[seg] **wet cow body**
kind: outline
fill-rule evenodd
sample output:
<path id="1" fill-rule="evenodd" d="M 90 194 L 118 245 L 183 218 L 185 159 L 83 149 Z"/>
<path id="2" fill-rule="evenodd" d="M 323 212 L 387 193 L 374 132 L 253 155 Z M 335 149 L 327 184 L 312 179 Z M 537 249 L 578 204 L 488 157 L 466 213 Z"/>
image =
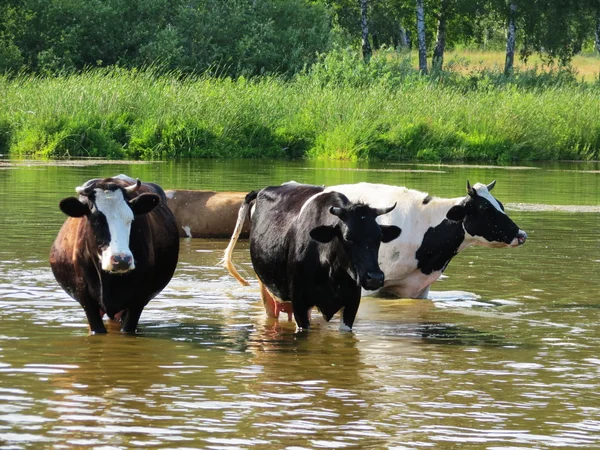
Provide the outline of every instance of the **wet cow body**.
<path id="1" fill-rule="evenodd" d="M 143 308 L 171 281 L 177 263 L 179 248 L 179 239 L 173 215 L 167 206 L 164 191 L 157 184 L 145 183 L 121 175 L 113 178 L 91 180 L 76 189 L 80 198 L 70 197 L 60 201 L 60 209 L 69 216 L 63 225 L 51 249 L 50 262 L 55 278 L 64 290 L 81 304 L 88 320 L 91 333 L 106 333 L 102 318 L 105 313 L 113 320 L 121 321 L 123 332 L 135 332 Z"/>
<path id="2" fill-rule="evenodd" d="M 316 305 L 328 322 L 338 310 L 343 309 L 341 327 L 351 329 L 360 303 L 361 288 L 376 289 L 383 285 L 384 277 L 377 264 L 377 255 L 381 242 L 389 242 L 401 234 L 398 226 L 379 226 L 375 218 L 392 210 L 394 206 L 374 210 L 367 205 L 351 203 L 343 194 L 335 192 L 324 192 L 324 187 L 292 183 L 281 186 L 270 187 L 248 194 L 238 216 L 238 224 L 243 223 L 251 204 L 255 204 L 251 219 L 250 242 L 250 252 L 254 269 L 260 281 L 261 293 L 268 315 L 276 316 L 275 305 L 280 302 L 291 302 L 297 326 L 302 329 L 309 328 L 309 310 Z M 231 274 L 246 285 L 231 262 L 231 254 L 239 233 L 237 227 L 225 253 L 224 262 Z"/>
<path id="3" fill-rule="evenodd" d="M 398 225 L 402 230 L 402 235 L 391 245 L 381 247 L 379 263 L 385 275 L 385 286 L 375 293 L 364 292 L 364 295 L 377 295 L 407 298 L 426 298 L 432 283 L 438 279 L 454 256 L 463 250 L 474 245 L 499 248 L 506 247 L 517 247 L 525 242 L 527 235 L 505 214 L 503 205 L 490 193 L 496 182 L 487 185 L 478 183 L 473 186 L 467 180 L 467 196 L 454 198 L 433 197 L 424 192 L 401 187 L 379 184 L 362 183 L 329 187 L 328 190 L 344 193 L 351 201 L 368 203 L 375 207 L 396 202 L 398 207 L 391 213 L 377 219 L 381 225 Z"/>
<path id="4" fill-rule="evenodd" d="M 237 192 L 222 192 L 195 190 L 184 190 L 178 189 L 165 191 L 167 198 L 168 205 L 175 217 L 180 237 L 203 238 L 230 238 L 235 226 L 239 209 L 247 193 Z M 241 237 L 248 238 L 249 225 L 246 221 L 241 233 Z"/>

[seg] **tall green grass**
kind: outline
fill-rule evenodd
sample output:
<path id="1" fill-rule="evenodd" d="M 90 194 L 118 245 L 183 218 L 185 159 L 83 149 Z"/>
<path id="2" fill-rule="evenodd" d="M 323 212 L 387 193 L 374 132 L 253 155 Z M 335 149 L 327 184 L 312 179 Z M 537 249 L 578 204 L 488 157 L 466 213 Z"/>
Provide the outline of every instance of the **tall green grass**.
<path id="1" fill-rule="evenodd" d="M 85 156 L 146 159 L 188 157 L 302 157 L 348 159 L 499 160 L 523 160 L 600 159 L 600 89 L 599 85 L 579 83 L 567 74 L 517 73 L 511 81 L 492 71 L 460 75 L 444 73 L 422 78 L 410 66 L 383 54 L 366 67 L 348 53 L 322 60 L 309 71 L 289 82 L 273 78 L 243 79 L 217 79 L 206 76 L 184 77 L 176 73 L 160 75 L 152 70 L 105 69 L 51 78 L 30 76 L 0 77 L 0 153 L 22 156 L 52 157 Z"/>

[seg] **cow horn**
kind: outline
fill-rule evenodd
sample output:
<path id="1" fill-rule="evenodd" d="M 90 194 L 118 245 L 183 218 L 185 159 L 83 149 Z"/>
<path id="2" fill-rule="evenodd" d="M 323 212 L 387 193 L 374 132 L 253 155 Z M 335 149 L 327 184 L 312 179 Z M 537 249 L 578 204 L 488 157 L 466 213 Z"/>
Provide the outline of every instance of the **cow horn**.
<path id="1" fill-rule="evenodd" d="M 124 187 L 125 192 L 130 193 L 132 193 L 138 190 L 141 186 L 141 181 L 138 179 L 137 179 L 135 184 L 132 185 L 125 188 Z"/>
<path id="2" fill-rule="evenodd" d="M 377 216 L 389 213 L 390 212 L 396 207 L 397 203 L 394 203 L 391 207 L 383 208 L 374 208 L 374 209 L 376 216 Z"/>
<path id="3" fill-rule="evenodd" d="M 467 192 L 469 196 L 473 197 L 477 194 L 475 190 L 471 187 L 470 183 L 467 179 Z"/>
<path id="4" fill-rule="evenodd" d="M 340 207 L 331 206 L 329 209 L 329 212 L 334 215 L 341 218 L 342 215 L 344 211 L 344 209 Z"/>
<path id="5" fill-rule="evenodd" d="M 97 182 L 101 180 L 101 178 L 95 178 L 89 180 L 82 185 L 75 188 L 76 193 L 80 195 L 89 195 L 92 190 L 92 186 Z"/>
<path id="6" fill-rule="evenodd" d="M 494 180 L 489 184 L 487 186 L 488 191 L 491 191 L 494 187 L 496 183 L 496 180 Z"/>

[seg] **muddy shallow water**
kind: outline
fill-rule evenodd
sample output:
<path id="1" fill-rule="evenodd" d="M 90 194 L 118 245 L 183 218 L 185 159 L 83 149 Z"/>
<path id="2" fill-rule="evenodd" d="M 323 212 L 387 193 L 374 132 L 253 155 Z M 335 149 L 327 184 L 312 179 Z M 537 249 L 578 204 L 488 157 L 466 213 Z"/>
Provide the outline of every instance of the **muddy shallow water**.
<path id="1" fill-rule="evenodd" d="M 150 448 L 188 449 L 299 448 L 489 449 L 596 448 L 600 447 L 600 211 L 600 173 L 598 164 L 575 163 L 528 166 L 411 165 L 251 161 L 187 161 L 144 164 L 26 164 L 4 161 L 0 180 L 0 449 Z M 405 185 L 442 196 L 463 196 L 466 182 L 499 180 L 494 192 L 529 238 L 523 247 L 510 250 L 471 248 L 456 257 L 428 300 L 363 299 L 353 333 L 338 332 L 338 317 L 328 324 L 317 318 L 311 332 L 298 334 L 293 323 L 265 319 L 256 282 L 243 288 L 218 265 L 227 240 L 183 239 L 179 265 L 172 283 L 143 311 L 137 336 L 126 336 L 112 326 L 106 336 L 88 336 L 84 311 L 57 286 L 47 262 L 49 248 L 64 218 L 56 205 L 86 179 L 119 173 L 159 183 L 166 189 L 180 188 L 246 191 L 289 180 L 325 184 L 366 181 Z M 244 276 L 252 276 L 247 241 L 239 241 L 233 259 Z"/>

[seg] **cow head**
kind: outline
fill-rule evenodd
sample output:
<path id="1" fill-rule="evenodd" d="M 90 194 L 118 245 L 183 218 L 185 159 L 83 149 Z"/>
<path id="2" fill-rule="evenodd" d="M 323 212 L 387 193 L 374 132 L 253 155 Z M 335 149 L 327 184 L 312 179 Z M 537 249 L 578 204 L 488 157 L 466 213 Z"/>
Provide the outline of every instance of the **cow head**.
<path id="1" fill-rule="evenodd" d="M 68 216 L 77 218 L 87 217 L 102 269 L 109 272 L 126 272 L 135 269 L 135 262 L 129 245 L 131 225 L 136 215 L 146 214 L 153 210 L 160 202 L 160 198 L 157 194 L 147 193 L 137 195 L 142 183 L 138 179 L 132 184 L 127 180 L 117 177 L 104 179 L 94 179 L 89 181 L 82 186 L 76 188 L 79 198 L 71 197 L 63 199 L 58 206 Z"/>
<path id="2" fill-rule="evenodd" d="M 515 247 L 523 244 L 528 236 L 505 214 L 503 205 L 489 193 L 496 184 L 495 180 L 488 185 L 477 183 L 472 187 L 467 180 L 467 190 L 468 196 L 459 204 L 452 207 L 446 215 L 449 220 L 463 223 L 465 231 L 475 239 L 475 244 L 490 247 Z"/>
<path id="3" fill-rule="evenodd" d="M 351 275 L 355 277 L 357 283 L 365 289 L 374 290 L 383 286 L 385 276 L 378 266 L 378 253 L 381 242 L 387 243 L 399 236 L 401 232 L 400 227 L 379 225 L 376 221 L 377 216 L 390 212 L 396 205 L 386 208 L 377 209 L 361 204 L 354 204 L 347 207 L 339 207 L 333 206 L 329 208 L 329 212 L 340 219 L 336 225 L 328 226 L 319 226 L 310 231 L 310 236 L 317 241 L 323 243 L 330 242 L 333 238 L 338 238 L 349 256 L 351 268 Z"/>

